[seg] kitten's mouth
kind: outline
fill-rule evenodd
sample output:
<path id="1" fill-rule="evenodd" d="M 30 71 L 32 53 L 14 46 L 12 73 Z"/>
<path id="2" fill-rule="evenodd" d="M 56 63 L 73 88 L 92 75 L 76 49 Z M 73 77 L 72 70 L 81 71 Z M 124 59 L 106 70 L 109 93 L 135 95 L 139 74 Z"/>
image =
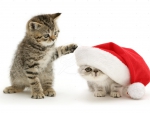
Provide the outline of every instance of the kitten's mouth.
<path id="1" fill-rule="evenodd" d="M 95 75 L 92 77 L 96 79 L 96 78 L 99 76 Z"/>
<path id="2" fill-rule="evenodd" d="M 53 41 L 55 41 L 55 39 L 49 38 Z"/>
<path id="3" fill-rule="evenodd" d="M 56 37 L 55 39 L 50 37 L 49 41 L 50 39 L 50 43 L 51 42 L 55 43 L 56 41 Z"/>
<path id="4" fill-rule="evenodd" d="M 57 42 L 56 41 L 56 39 L 52 40 L 53 43 Z"/>

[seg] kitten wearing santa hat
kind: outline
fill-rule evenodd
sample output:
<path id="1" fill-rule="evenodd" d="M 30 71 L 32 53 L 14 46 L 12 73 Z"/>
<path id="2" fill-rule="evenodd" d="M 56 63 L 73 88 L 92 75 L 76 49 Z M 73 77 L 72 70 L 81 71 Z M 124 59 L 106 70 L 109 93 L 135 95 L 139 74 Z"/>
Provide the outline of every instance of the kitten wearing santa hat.
<path id="1" fill-rule="evenodd" d="M 136 52 L 133 49 L 122 47 L 112 42 L 108 42 L 110 43 L 106 43 L 91 47 L 78 47 L 75 51 L 75 55 L 77 64 L 80 68 L 79 67 L 79 72 L 88 82 L 89 87 L 95 91 L 94 94 L 96 96 L 103 96 L 108 92 L 110 92 L 110 96 L 115 97 L 120 97 L 119 89 L 121 85 L 127 89 L 127 93 L 131 98 L 136 99 L 140 99 L 144 96 L 145 92 L 145 87 L 150 81 L 150 71 L 147 65 L 142 57 Z M 95 87 L 96 85 L 97 89 Z"/>
<path id="2" fill-rule="evenodd" d="M 94 96 L 97 97 L 104 97 L 107 95 L 105 94 L 110 94 L 111 97 L 117 98 L 121 97 L 121 95 L 120 90 L 122 86 L 117 83 L 111 79 L 108 75 L 105 74 L 100 70 L 94 67 L 87 65 L 81 65 L 78 70 L 78 71 L 83 78 L 87 80 L 87 83 L 89 87 L 90 91 L 94 92 Z"/>

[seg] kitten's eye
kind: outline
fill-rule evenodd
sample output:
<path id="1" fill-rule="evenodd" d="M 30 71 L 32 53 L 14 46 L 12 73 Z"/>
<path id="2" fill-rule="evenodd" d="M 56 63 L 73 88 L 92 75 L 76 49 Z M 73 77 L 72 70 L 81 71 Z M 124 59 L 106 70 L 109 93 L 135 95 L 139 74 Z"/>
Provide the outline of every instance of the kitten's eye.
<path id="1" fill-rule="evenodd" d="M 44 37 L 47 38 L 49 37 L 49 34 L 45 34 Z"/>
<path id="2" fill-rule="evenodd" d="M 89 72 L 93 70 L 89 67 L 88 67 L 84 69 L 86 70 L 84 71 Z"/>

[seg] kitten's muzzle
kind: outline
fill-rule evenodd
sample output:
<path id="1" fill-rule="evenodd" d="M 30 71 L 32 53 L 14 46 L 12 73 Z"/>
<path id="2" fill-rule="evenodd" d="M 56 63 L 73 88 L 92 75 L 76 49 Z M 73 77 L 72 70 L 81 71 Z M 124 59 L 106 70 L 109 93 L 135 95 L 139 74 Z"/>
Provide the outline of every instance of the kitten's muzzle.
<path id="1" fill-rule="evenodd" d="M 97 76 L 97 74 L 98 70 L 92 70 L 95 72 L 95 76 Z"/>
<path id="2" fill-rule="evenodd" d="M 94 70 L 95 73 L 99 72 L 97 71 L 99 70 Z"/>
<path id="3" fill-rule="evenodd" d="M 53 34 L 50 38 L 53 42 L 56 38 Z"/>

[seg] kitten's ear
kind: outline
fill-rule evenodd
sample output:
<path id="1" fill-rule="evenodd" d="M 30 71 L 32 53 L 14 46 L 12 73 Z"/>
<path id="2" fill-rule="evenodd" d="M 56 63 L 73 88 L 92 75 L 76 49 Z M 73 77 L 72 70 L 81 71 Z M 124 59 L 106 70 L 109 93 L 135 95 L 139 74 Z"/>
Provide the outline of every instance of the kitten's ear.
<path id="1" fill-rule="evenodd" d="M 56 13 L 51 15 L 54 20 L 55 20 L 62 14 L 60 13 Z"/>
<path id="2" fill-rule="evenodd" d="M 36 22 L 29 22 L 29 29 L 32 30 L 37 30 L 41 28 L 42 24 L 40 24 Z"/>

